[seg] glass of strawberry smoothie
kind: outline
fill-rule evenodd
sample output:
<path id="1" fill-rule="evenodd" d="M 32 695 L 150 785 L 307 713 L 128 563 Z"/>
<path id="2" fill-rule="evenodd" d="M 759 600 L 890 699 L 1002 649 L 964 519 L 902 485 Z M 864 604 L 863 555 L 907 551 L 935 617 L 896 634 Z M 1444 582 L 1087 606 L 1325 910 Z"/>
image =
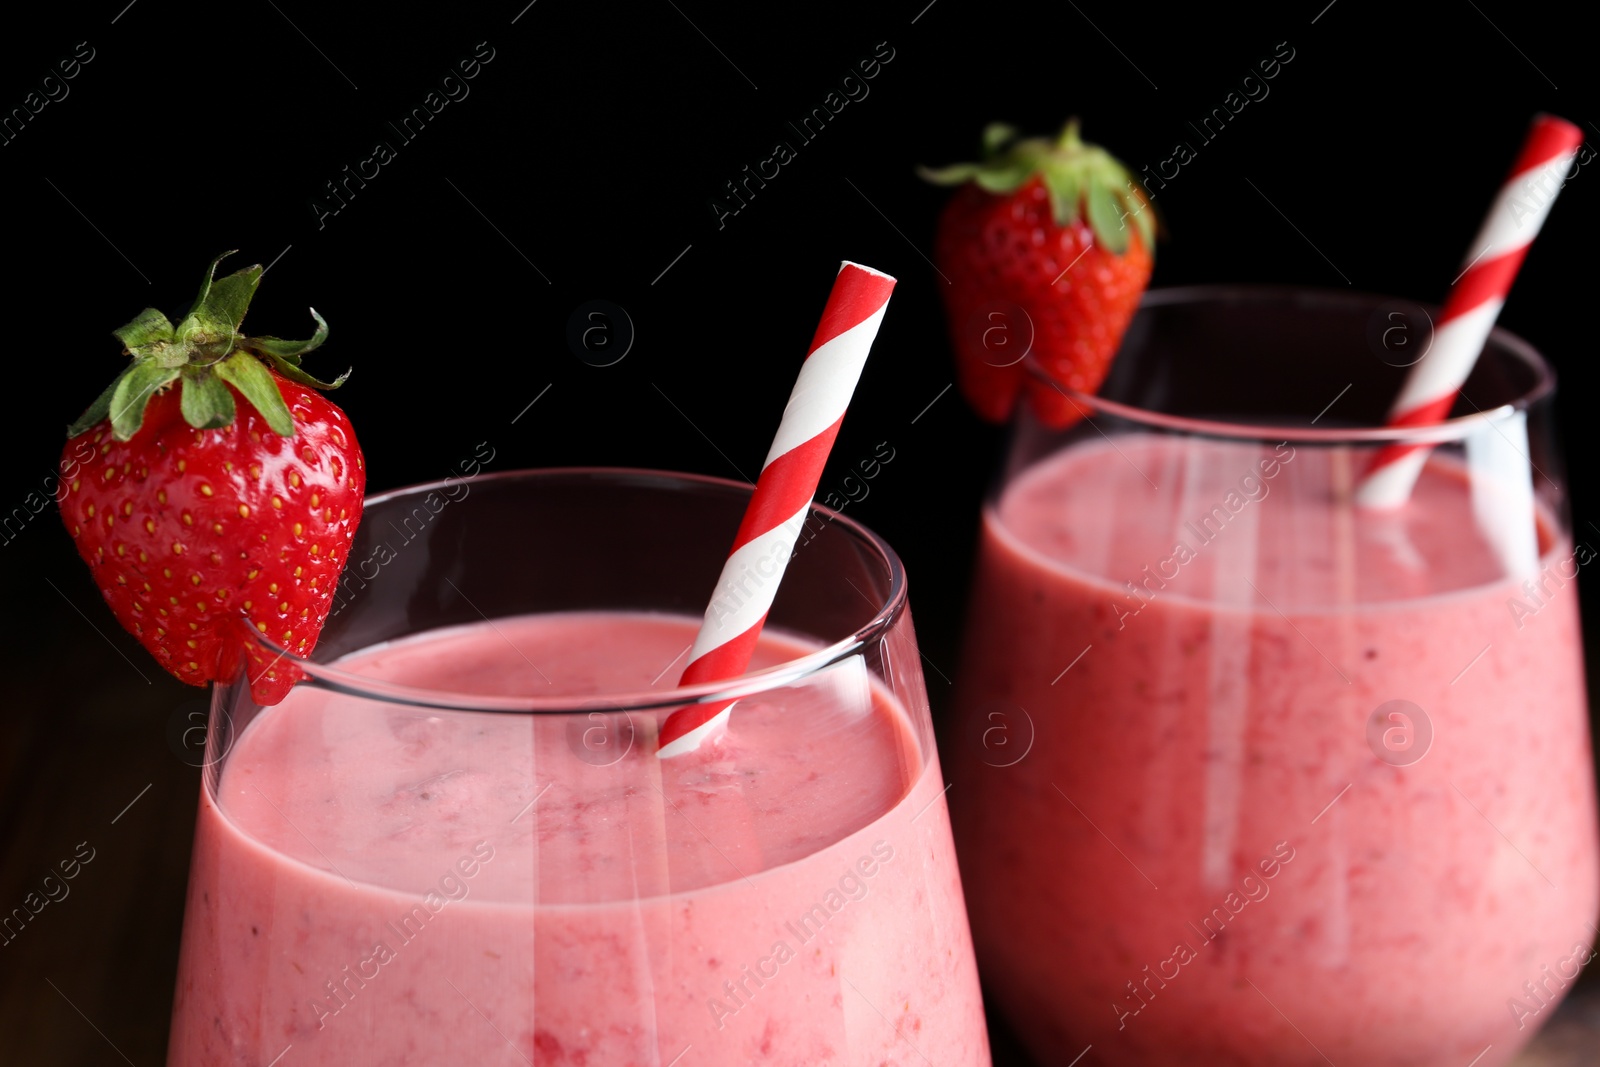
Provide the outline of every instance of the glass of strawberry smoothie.
<path id="1" fill-rule="evenodd" d="M 1533 1034 L 1592 956 L 1600 893 L 1595 794 L 1574 576 L 1595 550 L 1571 532 L 1550 429 L 1552 372 L 1528 344 L 1497 330 L 1446 424 L 1408 431 L 1376 429 L 1405 374 L 1431 341 L 1426 309 L 1371 297 L 1280 289 L 1193 289 L 1149 294 L 1099 397 L 1071 393 L 1086 416 L 1063 433 L 1020 422 L 1005 473 L 985 509 L 957 697 L 950 801 L 976 947 L 990 999 L 1041 1064 L 1503 1065 Z M 1377 450 L 1387 444 L 1427 444 L 1430 456 L 1408 505 L 1386 513 L 1358 510 L 1349 494 Z"/>
<path id="2" fill-rule="evenodd" d="M 239 681 L 214 694 L 168 1061 L 174 1067 L 515 1065 L 868 1065 L 922 1062 L 974 1067 L 990 1063 L 977 975 L 901 565 L 889 546 L 853 521 L 818 508 L 808 523 L 745 678 L 687 690 L 674 686 L 749 496 L 749 486 L 684 475 L 616 470 L 519 472 L 420 486 L 371 499 L 314 662 L 280 659 L 306 676 L 278 706 L 259 708 Z M 726 740 L 670 761 L 654 755 L 658 725 L 677 706 L 737 697 Z"/>

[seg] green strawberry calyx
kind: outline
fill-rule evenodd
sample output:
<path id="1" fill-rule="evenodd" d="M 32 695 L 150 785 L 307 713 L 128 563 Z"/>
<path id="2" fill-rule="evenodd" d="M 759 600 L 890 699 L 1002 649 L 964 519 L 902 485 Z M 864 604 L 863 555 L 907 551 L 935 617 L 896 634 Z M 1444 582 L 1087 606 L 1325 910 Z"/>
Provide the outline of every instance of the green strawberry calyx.
<path id="1" fill-rule="evenodd" d="M 1037 175 L 1049 194 L 1054 221 L 1059 227 L 1075 223 L 1083 211 L 1100 247 L 1121 256 L 1129 247 L 1129 230 L 1124 220 L 1131 220 L 1147 253 L 1154 254 L 1155 223 L 1147 194 L 1124 165 L 1103 148 L 1081 141 L 1078 119 L 1073 118 L 1056 139 L 1042 137 L 1019 139 L 1017 129 L 1002 123 L 990 124 L 983 133 L 983 161 L 956 164 L 940 168 L 918 168 L 923 179 L 938 185 L 960 185 L 970 181 L 996 196 L 1011 194 Z"/>
<path id="2" fill-rule="evenodd" d="M 264 270 L 258 263 L 219 279 L 214 276 L 218 265 L 231 251 L 212 260 L 193 305 L 175 326 L 159 309 L 148 308 L 114 333 L 132 361 L 68 429 L 71 438 L 109 418 L 114 439 L 127 442 L 140 430 L 150 397 L 177 380 L 181 389 L 180 408 L 186 423 L 197 429 L 216 429 L 232 424 L 236 411 L 230 385 L 259 412 L 270 429 L 282 437 L 294 436 L 293 418 L 268 365 L 285 379 L 322 390 L 342 386 L 350 371 L 327 383 L 300 369 L 301 357 L 322 345 L 328 334 L 327 322 L 313 309 L 309 310 L 317 325 L 312 337 L 304 341 L 289 341 L 274 337 L 246 337 L 239 330 Z"/>

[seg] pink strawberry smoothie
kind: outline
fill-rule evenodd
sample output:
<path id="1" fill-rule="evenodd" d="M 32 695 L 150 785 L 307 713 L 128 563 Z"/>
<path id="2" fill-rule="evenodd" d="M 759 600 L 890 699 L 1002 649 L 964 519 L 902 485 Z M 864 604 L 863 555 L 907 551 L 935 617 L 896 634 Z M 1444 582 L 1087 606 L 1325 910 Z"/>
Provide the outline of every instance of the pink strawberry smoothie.
<path id="1" fill-rule="evenodd" d="M 1527 1041 L 1589 958 L 1600 901 L 1595 801 L 1574 575 L 1590 553 L 1543 529 L 1526 543 L 1530 586 L 1510 577 L 1502 548 L 1534 522 L 1446 457 L 1433 457 L 1404 510 L 1356 517 L 1333 503 L 1360 469 L 1347 450 L 1131 435 L 1069 448 L 1025 471 L 986 512 L 957 700 L 964 737 L 953 751 L 953 815 L 978 956 L 994 1002 L 1044 1064 L 1106 1063 L 1502 1065 Z M 1394 699 L 1413 702 L 1408 747 L 1431 725 L 1432 741 L 1420 760 L 1378 758 L 1368 738 L 1373 712 Z M 992 720 L 1035 731 L 1024 759 L 972 742 Z"/>
<path id="2" fill-rule="evenodd" d="M 169 1058 L 171 1067 L 476 1064 L 590 1067 L 913 1064 L 988 1065 L 987 1039 L 939 768 L 929 741 L 900 704 L 853 659 L 796 686 L 742 699 L 720 749 L 659 761 L 642 725 L 630 748 L 620 718 L 439 712 L 300 687 L 248 724 L 228 756 L 216 791 L 202 790 Z M 590 613 L 516 617 L 420 635 L 345 658 L 340 668 L 386 682 L 478 694 L 574 695 L 666 688 L 698 621 L 665 615 Z M 767 631 L 757 650 L 755 668 L 808 653 L 813 646 Z"/>

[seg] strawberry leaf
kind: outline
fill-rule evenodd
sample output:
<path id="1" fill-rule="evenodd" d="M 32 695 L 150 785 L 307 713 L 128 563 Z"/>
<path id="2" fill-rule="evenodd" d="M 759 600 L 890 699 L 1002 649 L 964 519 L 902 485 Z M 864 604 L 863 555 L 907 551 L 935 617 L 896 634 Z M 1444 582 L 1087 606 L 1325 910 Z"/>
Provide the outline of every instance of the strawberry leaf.
<path id="1" fill-rule="evenodd" d="M 301 357 L 321 346 L 328 336 L 328 324 L 314 308 L 309 310 L 317 326 L 312 336 L 301 342 L 274 337 L 245 337 L 239 329 L 265 270 L 256 264 L 218 279 L 214 272 L 230 251 L 210 262 L 194 302 L 176 327 L 160 310 L 148 308 L 115 332 L 132 361 L 69 428 L 69 436 L 77 436 L 109 418 L 116 438 L 127 440 L 140 429 L 150 395 L 181 376 L 180 408 L 185 422 L 196 428 L 220 428 L 233 422 L 237 407 L 230 385 L 255 408 L 273 431 L 283 437 L 295 436 L 295 423 L 276 381 L 263 362 L 293 382 L 319 389 L 337 388 L 348 378 L 349 370 L 329 383 L 300 370 Z"/>
<path id="2" fill-rule="evenodd" d="M 336 389 L 344 383 L 351 373 L 350 368 L 331 382 L 325 382 L 314 377 L 300 368 L 297 363 L 268 352 L 267 357 L 277 372 L 284 377 L 297 383 L 321 390 Z"/>
<path id="3" fill-rule="evenodd" d="M 116 390 L 131 368 L 114 379 L 68 429 L 68 437 L 75 437 L 107 418 L 111 409 L 112 398 Z"/>
<path id="4" fill-rule="evenodd" d="M 190 363 L 195 353 L 195 347 L 185 342 L 157 341 L 146 347 L 141 355 L 151 359 L 163 367 L 180 368 Z"/>
<path id="5" fill-rule="evenodd" d="M 925 180 L 936 185 L 958 185 L 974 179 L 981 173 L 982 168 L 978 164 L 962 163 L 941 168 L 917 167 L 917 174 Z"/>
<path id="6" fill-rule="evenodd" d="M 1009 167 L 981 170 L 975 174 L 973 180 L 982 188 L 991 193 L 1004 194 L 1015 191 L 1031 176 L 1032 168 L 1026 164 L 1018 164 Z"/>
<path id="7" fill-rule="evenodd" d="M 1154 210 L 1151 204 L 1130 189 L 1119 192 L 1119 199 L 1123 205 L 1123 209 L 1132 220 L 1139 234 L 1143 248 L 1153 256 L 1154 252 L 1155 230 Z"/>
<path id="8" fill-rule="evenodd" d="M 198 294 L 185 315 L 185 319 L 192 317 L 194 313 L 203 307 L 209 295 L 210 290 L 214 282 L 215 270 L 222 260 L 231 255 L 236 254 L 237 250 L 229 250 L 216 257 L 209 265 Z"/>
<path id="9" fill-rule="evenodd" d="M 1053 219 L 1058 226 L 1065 226 L 1077 220 L 1080 214 L 1079 205 L 1081 190 L 1079 175 L 1073 167 L 1048 167 L 1043 171 L 1042 178 L 1050 196 Z"/>
<path id="10" fill-rule="evenodd" d="M 219 324 L 225 324 L 231 329 L 236 330 L 242 322 L 264 269 L 258 264 L 214 281 L 205 304 L 205 312 Z"/>
<path id="11" fill-rule="evenodd" d="M 220 379 L 206 369 L 193 370 L 182 377 L 181 413 L 188 425 L 197 429 L 215 429 L 228 425 L 233 421 L 236 410 L 232 395 Z"/>
<path id="12" fill-rule="evenodd" d="M 259 412 L 273 432 L 283 437 L 292 437 L 294 433 L 293 419 L 275 380 L 260 360 L 247 352 L 237 352 L 215 366 L 217 377 L 230 384 Z"/>
<path id="13" fill-rule="evenodd" d="M 1008 124 L 996 122 L 988 125 L 982 133 L 982 146 L 983 154 L 986 158 L 995 155 L 1002 148 L 1016 138 L 1018 131 Z"/>
<path id="14" fill-rule="evenodd" d="M 1049 194 L 1053 219 L 1058 226 L 1066 226 L 1086 215 L 1098 245 L 1114 255 L 1125 254 L 1131 242 L 1129 218 L 1137 228 L 1145 251 L 1153 257 L 1157 224 L 1148 197 L 1128 169 L 1101 147 L 1082 141 L 1077 118 L 1068 121 L 1058 137 L 1016 139 L 1016 130 L 1002 124 L 992 124 L 982 133 L 983 161 L 953 164 L 940 168 L 918 167 L 918 173 L 933 184 L 948 185 L 970 182 L 997 196 L 1016 192 L 1037 176 Z"/>
<path id="15" fill-rule="evenodd" d="M 266 355 L 286 361 L 297 368 L 303 355 L 318 348 L 328 337 L 328 326 L 326 322 L 314 308 L 308 308 L 317 325 L 316 329 L 312 337 L 304 341 L 289 341 L 271 336 L 250 338 L 248 346 Z"/>
<path id="16" fill-rule="evenodd" d="M 258 264 L 212 282 L 203 298 L 177 326 L 178 339 L 199 345 L 234 340 L 264 269 Z"/>
<path id="17" fill-rule="evenodd" d="M 1099 244 L 1109 252 L 1120 255 L 1127 251 L 1129 240 L 1128 232 L 1121 222 L 1121 212 L 1116 198 L 1109 187 L 1102 182 L 1092 180 L 1087 184 L 1086 194 L 1089 222 Z"/>
<path id="18" fill-rule="evenodd" d="M 114 438 L 122 442 L 132 438 L 142 424 L 147 404 L 156 391 L 178 377 L 180 372 L 177 368 L 162 366 L 157 360 L 147 358 L 135 362 L 114 384 L 108 412 Z"/>
<path id="19" fill-rule="evenodd" d="M 114 336 L 123 342 L 125 348 L 131 352 L 142 348 L 155 342 L 173 340 L 175 335 L 173 325 L 164 313 L 154 308 L 145 308 L 136 318 L 114 332 Z"/>

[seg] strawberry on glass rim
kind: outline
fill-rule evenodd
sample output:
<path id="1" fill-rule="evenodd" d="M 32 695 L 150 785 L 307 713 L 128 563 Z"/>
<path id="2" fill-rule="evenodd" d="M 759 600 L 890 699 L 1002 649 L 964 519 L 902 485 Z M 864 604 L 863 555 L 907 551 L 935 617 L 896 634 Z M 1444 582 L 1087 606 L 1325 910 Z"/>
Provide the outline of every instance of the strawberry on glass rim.
<path id="1" fill-rule="evenodd" d="M 262 647 L 258 634 L 298 657 L 310 653 L 323 626 L 362 511 L 365 479 L 363 458 L 346 415 L 317 390 L 337 388 L 348 375 L 322 382 L 300 369 L 301 358 L 325 341 L 328 325 L 312 308 L 317 330 L 306 342 L 242 335 L 238 330 L 264 269 L 257 264 L 217 280 L 214 270 L 227 253 L 210 264 L 194 304 L 176 326 L 158 309 L 148 308 L 115 333 L 132 362 L 69 429 L 62 469 L 76 471 L 59 492 L 62 518 L 114 616 L 179 680 L 197 685 L 234 679 L 243 663 L 253 697 L 261 704 L 277 704 L 300 675 L 297 669 Z"/>
<path id="2" fill-rule="evenodd" d="M 1008 419 L 1025 385 L 1034 413 L 1049 426 L 1064 427 L 1080 417 L 1079 405 L 1051 383 L 1028 373 L 1021 360 L 1031 352 L 1037 368 L 1056 382 L 1087 394 L 1099 388 L 1152 272 L 1155 222 L 1148 196 L 1125 167 L 1102 148 L 1082 141 L 1074 118 L 1058 138 L 1017 139 L 1016 130 L 998 123 L 983 132 L 984 160 L 919 171 L 928 182 L 960 186 L 940 216 L 934 259 L 949 282 L 942 291 L 962 392 L 979 416 L 997 423 Z"/>

